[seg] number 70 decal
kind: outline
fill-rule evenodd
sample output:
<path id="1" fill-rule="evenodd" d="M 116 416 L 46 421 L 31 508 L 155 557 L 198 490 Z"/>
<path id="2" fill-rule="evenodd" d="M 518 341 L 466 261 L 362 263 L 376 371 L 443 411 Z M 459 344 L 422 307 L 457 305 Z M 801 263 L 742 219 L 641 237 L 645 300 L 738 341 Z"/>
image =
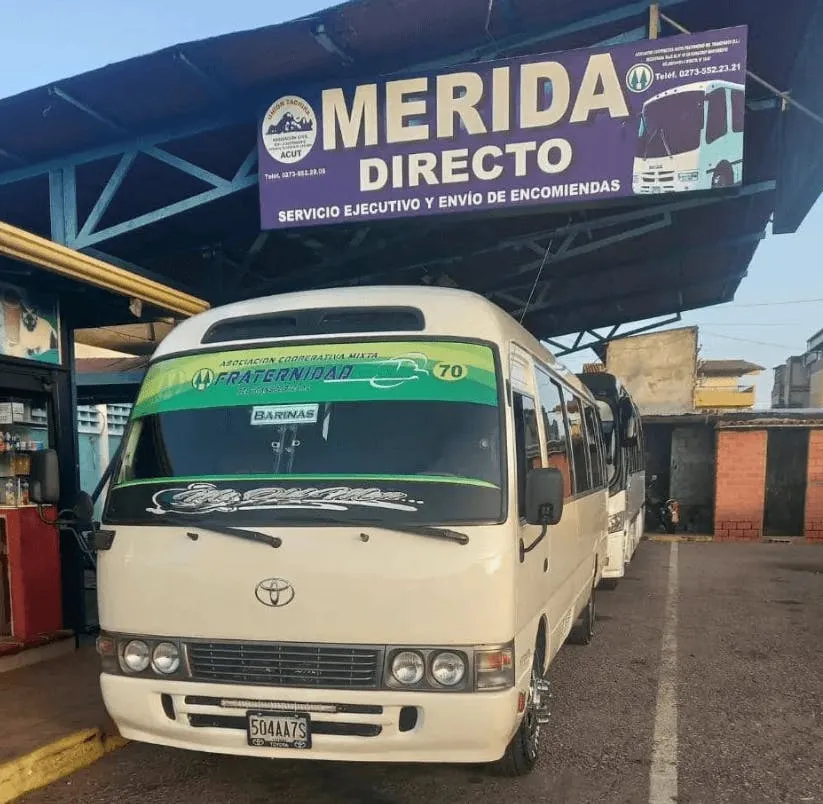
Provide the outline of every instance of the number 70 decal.
<path id="1" fill-rule="evenodd" d="M 436 378 L 445 381 L 452 382 L 464 379 L 468 374 L 468 368 L 462 364 L 457 364 L 440 362 L 435 365 L 433 373 Z"/>

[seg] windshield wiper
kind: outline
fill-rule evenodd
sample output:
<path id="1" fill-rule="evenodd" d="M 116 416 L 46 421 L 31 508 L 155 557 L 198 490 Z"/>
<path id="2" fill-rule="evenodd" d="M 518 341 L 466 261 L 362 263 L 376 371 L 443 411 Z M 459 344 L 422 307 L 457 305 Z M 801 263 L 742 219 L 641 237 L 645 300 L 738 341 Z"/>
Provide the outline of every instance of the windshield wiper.
<path id="1" fill-rule="evenodd" d="M 664 129 L 662 127 L 659 129 L 660 133 L 661 140 L 666 150 L 669 157 L 673 156 L 667 140 Z"/>
<path id="2" fill-rule="evenodd" d="M 207 519 L 200 517 L 190 517 L 184 514 L 179 514 L 169 512 L 159 517 L 157 521 L 173 524 L 188 525 L 217 533 L 242 539 L 266 544 L 274 548 L 280 547 L 282 543 L 282 538 L 255 530 L 216 524 Z M 195 541 L 200 535 L 189 531 L 187 535 Z"/>
<path id="3" fill-rule="evenodd" d="M 374 519 L 363 519 L 349 520 L 324 514 L 319 516 L 301 517 L 299 521 L 305 521 L 314 524 L 325 524 L 344 527 L 364 527 L 368 526 L 377 527 L 387 530 L 414 535 L 418 535 L 451 541 L 464 545 L 469 543 L 469 536 L 462 532 L 446 528 L 418 525 L 397 525 Z"/>

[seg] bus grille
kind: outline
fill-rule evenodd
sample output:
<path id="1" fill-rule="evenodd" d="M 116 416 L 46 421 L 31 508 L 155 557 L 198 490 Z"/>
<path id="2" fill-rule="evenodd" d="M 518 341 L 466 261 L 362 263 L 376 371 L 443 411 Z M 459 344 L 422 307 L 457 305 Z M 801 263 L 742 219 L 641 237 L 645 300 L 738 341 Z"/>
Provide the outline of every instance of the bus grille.
<path id="1" fill-rule="evenodd" d="M 373 689 L 378 686 L 383 654 L 379 649 L 331 645 L 310 645 L 283 643 L 228 643 L 206 642 L 187 644 L 187 652 L 192 678 L 201 681 L 244 684 L 256 684 L 277 687 L 316 688 Z"/>

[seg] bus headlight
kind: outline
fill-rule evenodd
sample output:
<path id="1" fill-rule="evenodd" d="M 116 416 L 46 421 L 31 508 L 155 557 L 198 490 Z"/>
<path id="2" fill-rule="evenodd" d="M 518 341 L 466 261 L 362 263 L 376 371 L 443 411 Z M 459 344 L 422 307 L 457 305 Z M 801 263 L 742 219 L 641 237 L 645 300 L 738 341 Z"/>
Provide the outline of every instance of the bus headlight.
<path id="1" fill-rule="evenodd" d="M 625 513 L 623 512 L 613 514 L 609 516 L 609 534 L 616 533 L 623 529 Z"/>
<path id="2" fill-rule="evenodd" d="M 176 672 L 180 666 L 180 655 L 178 647 L 174 644 L 170 642 L 161 642 L 155 646 L 152 656 L 152 665 L 154 670 L 159 673 L 165 675 L 170 675 Z"/>
<path id="3" fill-rule="evenodd" d="M 440 684 L 447 687 L 452 687 L 459 684 L 463 680 L 466 670 L 466 661 L 462 656 L 454 652 L 448 651 L 437 654 L 434 659 L 431 666 L 431 676 Z"/>
<path id="4" fill-rule="evenodd" d="M 417 652 L 405 650 L 396 654 L 392 661 L 391 670 L 394 679 L 401 684 L 407 686 L 418 684 L 423 678 L 425 667 L 422 656 Z"/>
<path id="5" fill-rule="evenodd" d="M 125 646 L 122 653 L 122 660 L 123 669 L 129 672 L 136 673 L 143 673 L 149 666 L 151 659 L 150 649 L 147 643 L 141 640 L 131 640 Z"/>
<path id="6" fill-rule="evenodd" d="M 689 171 L 687 172 L 682 172 L 678 173 L 678 181 L 689 182 L 697 181 L 699 176 L 699 171 Z"/>

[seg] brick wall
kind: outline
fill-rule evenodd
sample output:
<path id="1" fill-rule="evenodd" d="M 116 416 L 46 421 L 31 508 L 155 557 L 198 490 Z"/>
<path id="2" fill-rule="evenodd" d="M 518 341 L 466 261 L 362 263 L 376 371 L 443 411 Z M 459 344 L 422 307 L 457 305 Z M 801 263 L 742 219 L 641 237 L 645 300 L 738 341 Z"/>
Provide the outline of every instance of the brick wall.
<path id="1" fill-rule="evenodd" d="M 823 541 L 823 430 L 810 430 L 809 437 L 807 479 L 804 534 L 807 539 L 818 541 Z"/>
<path id="2" fill-rule="evenodd" d="M 715 507 L 715 538 L 719 540 L 762 540 L 765 493 L 767 439 L 767 430 L 738 431 L 721 429 L 717 433 L 717 453 Z"/>

